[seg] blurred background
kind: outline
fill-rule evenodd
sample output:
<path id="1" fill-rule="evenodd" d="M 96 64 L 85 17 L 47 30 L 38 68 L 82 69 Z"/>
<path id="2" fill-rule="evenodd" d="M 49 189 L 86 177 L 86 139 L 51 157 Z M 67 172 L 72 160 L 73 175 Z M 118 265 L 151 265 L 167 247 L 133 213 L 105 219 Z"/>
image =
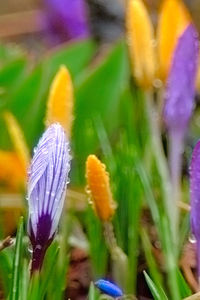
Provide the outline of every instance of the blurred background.
<path id="1" fill-rule="evenodd" d="M 48 24 L 49 20 L 45 20 L 47 14 L 47 18 L 51 15 L 53 10 L 52 7 L 55 6 L 56 1 L 39 0 L 9 0 L 0 2 L 0 39 L 5 42 L 15 42 L 23 44 L 32 52 L 40 52 L 44 50 L 47 40 L 50 42 L 47 33 Z M 75 7 L 80 2 L 84 2 L 86 18 L 89 24 L 89 28 L 90 34 L 101 42 L 105 43 L 109 43 L 118 38 L 123 32 L 124 22 L 123 24 L 126 0 L 111 0 L 107 1 L 103 0 L 85 0 L 81 1 L 73 0 L 70 6 L 70 1 L 60 0 L 56 2 L 61 6 L 69 5 L 68 14 L 72 16 L 79 13 Z M 191 11 L 193 18 L 199 30 L 200 30 L 200 22 L 199 18 L 200 8 L 200 0 L 184 0 L 185 3 Z M 155 23 L 157 19 L 157 15 L 161 2 L 160 0 L 145 0 L 145 1 Z M 64 33 L 60 41 L 65 41 L 76 36 L 69 36 L 63 28 L 64 25 L 56 23 L 58 21 L 52 20 L 54 31 L 58 31 Z M 54 13 L 58 15 L 60 14 L 54 7 Z"/>

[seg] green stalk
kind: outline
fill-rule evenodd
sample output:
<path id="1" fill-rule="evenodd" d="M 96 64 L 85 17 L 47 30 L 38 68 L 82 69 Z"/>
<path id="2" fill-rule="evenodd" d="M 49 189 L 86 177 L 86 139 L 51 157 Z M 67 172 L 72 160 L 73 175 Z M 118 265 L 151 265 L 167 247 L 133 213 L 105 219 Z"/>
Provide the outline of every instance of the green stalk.
<path id="1" fill-rule="evenodd" d="M 16 238 L 16 242 L 15 249 L 13 265 L 12 278 L 12 282 L 11 287 L 9 300 L 19 300 L 20 294 L 20 281 L 22 273 L 21 274 L 22 262 L 23 242 L 23 233 L 24 235 L 23 226 L 23 217 L 21 217 L 19 224 Z"/>
<path id="2" fill-rule="evenodd" d="M 116 239 L 114 233 L 113 226 L 111 222 L 105 222 L 103 223 L 104 229 L 104 233 L 105 239 L 113 261 L 113 274 L 115 279 L 126 292 L 127 290 L 127 285 L 128 265 L 128 261 L 127 257 L 120 247 L 117 244 Z"/>
<path id="3" fill-rule="evenodd" d="M 176 227 L 177 222 L 176 217 L 178 216 L 174 212 L 176 209 L 172 196 L 172 191 L 171 184 L 168 167 L 162 144 L 161 135 L 158 120 L 159 122 L 159 118 L 155 106 L 153 102 L 153 94 L 150 92 L 146 94 L 146 103 L 147 113 L 149 120 L 150 129 L 152 146 L 156 164 L 161 178 L 161 185 L 163 197 L 164 204 L 170 223 L 170 227 L 172 234 L 172 238 L 175 247 L 178 243 L 177 238 L 178 234 L 177 229 L 177 225 Z"/>

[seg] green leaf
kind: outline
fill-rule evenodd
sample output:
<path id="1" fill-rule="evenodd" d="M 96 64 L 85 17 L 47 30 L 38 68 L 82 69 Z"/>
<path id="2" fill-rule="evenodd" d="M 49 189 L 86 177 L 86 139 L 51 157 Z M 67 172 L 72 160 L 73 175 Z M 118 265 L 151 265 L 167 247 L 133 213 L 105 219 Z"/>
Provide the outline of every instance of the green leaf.
<path id="1" fill-rule="evenodd" d="M 76 89 L 75 117 L 73 131 L 74 150 L 78 161 L 78 168 L 81 168 L 82 174 L 80 174 L 81 180 L 83 180 L 83 173 L 85 161 L 88 154 L 94 152 L 99 144 L 97 135 L 94 128 L 94 119 L 100 116 L 105 123 L 109 133 L 113 131 L 118 122 L 117 119 L 120 97 L 121 93 L 129 74 L 127 62 L 127 58 L 124 44 L 119 42 L 104 60 L 100 62 L 100 64 L 94 68 Z M 112 115 L 112 120 L 110 119 Z"/>
<path id="2" fill-rule="evenodd" d="M 144 270 L 144 275 L 147 283 L 155 300 L 168 300 L 168 298 L 165 293 L 161 287 L 156 286 L 147 273 Z"/>
<path id="3" fill-rule="evenodd" d="M 19 300 L 27 300 L 28 298 L 27 299 L 28 289 L 28 284 L 30 279 L 29 276 L 29 270 L 28 263 L 26 259 L 24 259 L 22 269 L 22 273 L 21 277 L 22 277 L 20 281 L 21 281 L 20 293 L 20 297 Z"/>
<path id="4" fill-rule="evenodd" d="M 177 268 L 177 273 L 179 288 L 181 296 L 181 300 L 182 299 L 191 295 L 192 295 L 192 292 L 190 288 L 184 278 L 180 270 L 178 269 Z"/>
<path id="5" fill-rule="evenodd" d="M 28 295 L 27 299 L 30 300 L 44 300 L 40 298 L 39 299 L 40 283 L 40 274 L 39 272 L 35 272 L 32 276 L 29 283 Z"/>
<path id="6" fill-rule="evenodd" d="M 99 298 L 99 294 L 97 290 L 96 290 L 93 282 L 91 282 L 90 285 L 88 297 L 88 300 L 97 300 Z"/>
<path id="7" fill-rule="evenodd" d="M 55 241 L 48 249 L 47 252 L 45 256 L 44 264 L 42 269 L 41 278 L 40 291 L 40 295 L 39 299 L 44 299 L 45 293 L 47 292 L 49 284 L 52 278 L 53 271 L 56 265 L 59 250 L 58 245 Z"/>
<path id="8" fill-rule="evenodd" d="M 168 281 L 168 283 L 171 295 L 171 299 L 176 300 L 181 299 L 179 285 L 178 286 L 177 269 L 177 254 L 176 250 L 177 250 L 173 243 L 172 239 L 171 228 L 169 225 L 169 222 L 168 217 L 165 213 L 160 215 L 161 225 L 160 232 L 160 238 L 162 246 L 163 253 L 165 258 L 165 265 L 167 273 Z"/>
<path id="9" fill-rule="evenodd" d="M 19 224 L 16 238 L 16 242 L 14 258 L 13 265 L 12 279 L 10 295 L 9 299 L 12 300 L 17 300 L 19 299 L 20 287 L 20 280 L 22 264 L 21 263 L 23 251 L 22 245 L 23 239 L 23 233 L 24 235 L 23 226 L 23 217 L 21 217 Z"/>
<path id="10" fill-rule="evenodd" d="M 4 249 L 4 251 L 0 251 L 0 272 L 3 285 L 3 290 L 4 290 L 6 295 L 8 295 L 10 290 L 11 282 L 12 271 L 13 253 L 7 248 L 8 249 Z"/>
<path id="11" fill-rule="evenodd" d="M 86 230 L 88 235 L 90 250 L 90 254 L 94 277 L 99 278 L 105 276 L 106 272 L 107 263 L 108 257 L 108 251 L 105 242 L 102 230 L 102 225 L 95 214 L 94 209 L 93 211 L 92 207 L 88 207 L 88 208 L 86 212 L 86 218 L 85 222 Z"/>
<path id="12" fill-rule="evenodd" d="M 27 62 L 26 58 L 22 57 L 20 58 L 18 58 L 13 61 L 12 61 L 0 68 L 0 87 L 3 88 L 9 88 L 13 89 L 13 85 L 14 85 L 17 83 L 19 83 L 25 73 L 25 68 L 27 64 Z M 11 90 L 7 91 L 10 92 L 10 91 Z"/>
<path id="13" fill-rule="evenodd" d="M 147 261 L 151 276 L 153 279 L 153 280 L 157 285 L 162 286 L 162 279 L 161 274 L 158 269 L 158 267 L 155 260 L 154 256 L 153 256 L 151 248 L 152 248 L 149 238 L 146 231 L 142 228 L 141 231 L 141 237 L 144 251 L 145 255 Z"/>
<path id="14" fill-rule="evenodd" d="M 63 64 L 67 66 L 73 79 L 78 76 L 80 75 L 80 73 L 90 61 L 92 56 L 93 56 L 95 49 L 96 48 L 94 43 L 90 40 L 86 40 L 82 41 L 70 43 L 67 43 L 67 44 L 54 50 L 47 54 L 44 61 L 45 67 L 48 71 L 47 76 L 50 76 L 52 80 L 52 75 L 54 76 L 57 71 L 59 66 Z"/>

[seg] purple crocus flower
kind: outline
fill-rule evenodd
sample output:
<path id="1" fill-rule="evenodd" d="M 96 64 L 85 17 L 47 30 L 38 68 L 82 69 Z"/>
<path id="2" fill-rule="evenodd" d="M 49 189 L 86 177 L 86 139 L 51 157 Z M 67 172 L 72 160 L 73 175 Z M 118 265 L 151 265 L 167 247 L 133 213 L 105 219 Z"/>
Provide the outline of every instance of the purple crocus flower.
<path id="1" fill-rule="evenodd" d="M 191 23 L 185 30 L 179 39 L 175 50 L 171 67 L 169 75 L 167 82 L 166 94 L 166 98 L 164 110 L 164 117 L 166 125 L 169 131 L 183 131 L 187 128 L 190 117 L 191 117 L 194 105 L 195 87 L 196 76 L 197 72 L 199 47 L 198 34 L 196 29 Z"/>
<path id="2" fill-rule="evenodd" d="M 99 280 L 95 282 L 95 286 L 102 292 L 106 294 L 115 298 L 122 297 L 123 295 L 123 293 L 121 289 L 115 284 L 107 280 L 101 279 L 99 279 Z"/>
<path id="3" fill-rule="evenodd" d="M 68 182 L 68 175 L 70 168 L 69 144 L 66 138 L 64 130 L 60 124 L 56 123 L 50 126 L 45 132 L 40 140 L 36 149 L 35 149 L 33 158 L 29 169 L 28 190 L 29 219 L 28 222 L 28 232 L 32 245 L 33 252 L 32 261 L 32 272 L 41 268 L 45 253 L 48 247 L 52 241 L 56 232 L 63 207 L 66 191 L 66 186 Z"/>
<path id="4" fill-rule="evenodd" d="M 197 244 L 197 266 L 198 272 L 197 270 L 198 276 L 198 280 L 200 280 L 200 141 L 198 141 L 194 149 L 192 154 L 192 158 L 190 166 L 190 190 L 191 210 L 190 216 L 191 226 L 191 230 L 196 240 Z"/>
<path id="5" fill-rule="evenodd" d="M 85 38 L 89 37 L 89 28 L 88 21 L 87 8 L 85 0 L 44 0 L 44 20 L 43 20 L 46 25 L 47 32 L 49 33 L 52 41 L 57 44 L 58 43 L 67 41 L 72 39 Z"/>
<path id="6" fill-rule="evenodd" d="M 189 24 L 178 40 L 175 50 L 167 82 L 164 110 L 164 118 L 168 132 L 169 138 L 169 158 L 172 188 L 172 199 L 174 203 L 173 215 L 171 217 L 175 231 L 178 227 L 178 214 L 177 203 L 180 199 L 180 184 L 182 161 L 182 154 L 184 147 L 184 139 L 188 124 L 194 108 L 195 88 L 196 77 L 197 73 L 199 48 L 198 35 L 197 31 L 193 24 Z"/>

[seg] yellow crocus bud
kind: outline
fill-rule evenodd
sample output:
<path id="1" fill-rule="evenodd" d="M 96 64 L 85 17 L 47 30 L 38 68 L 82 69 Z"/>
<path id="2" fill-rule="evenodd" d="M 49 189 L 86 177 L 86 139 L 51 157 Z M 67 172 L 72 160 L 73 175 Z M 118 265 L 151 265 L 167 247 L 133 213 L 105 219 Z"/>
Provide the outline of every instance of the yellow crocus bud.
<path id="1" fill-rule="evenodd" d="M 127 6 L 126 23 L 127 31 L 127 35 L 130 57 L 132 65 L 133 74 L 138 82 L 139 85 L 145 89 L 151 88 L 153 83 L 155 73 L 155 69 L 154 36 L 153 27 L 146 8 L 142 0 L 129 0 Z"/>
<path id="2" fill-rule="evenodd" d="M 86 162 L 86 176 L 88 188 L 91 194 L 91 199 L 96 212 L 100 220 L 105 221 L 109 221 L 110 219 L 113 215 L 115 211 L 116 205 L 114 201 L 113 200 L 111 190 L 110 191 L 109 175 L 106 171 L 106 168 L 104 164 L 94 155 L 89 155 Z"/>
<path id="3" fill-rule="evenodd" d="M 61 66 L 56 75 L 54 79 L 50 88 L 49 96 L 47 104 L 47 110 L 45 123 L 47 127 L 48 126 L 53 123 L 57 122 L 61 124 L 65 130 L 69 138 L 71 133 L 71 129 L 73 118 L 73 87 L 71 78 L 70 74 L 68 70 L 65 66 Z"/>
<path id="4" fill-rule="evenodd" d="M 17 154 L 26 173 L 26 171 L 30 161 L 30 155 L 28 147 L 23 133 L 18 122 L 14 116 L 11 112 L 6 111 L 4 114 L 4 119 L 5 119 L 9 134 L 10 134 L 11 140 L 13 144 L 15 151 Z"/>
<path id="5" fill-rule="evenodd" d="M 191 22 L 191 18 L 189 13 L 183 2 L 180 0 L 164 0 L 161 9 L 159 21 L 158 26 L 157 36 L 158 46 L 158 53 L 159 67 L 158 74 L 159 78 L 165 81 L 166 77 L 167 77 L 172 60 L 173 55 L 176 45 L 178 39 L 183 32 L 189 24 Z"/>

